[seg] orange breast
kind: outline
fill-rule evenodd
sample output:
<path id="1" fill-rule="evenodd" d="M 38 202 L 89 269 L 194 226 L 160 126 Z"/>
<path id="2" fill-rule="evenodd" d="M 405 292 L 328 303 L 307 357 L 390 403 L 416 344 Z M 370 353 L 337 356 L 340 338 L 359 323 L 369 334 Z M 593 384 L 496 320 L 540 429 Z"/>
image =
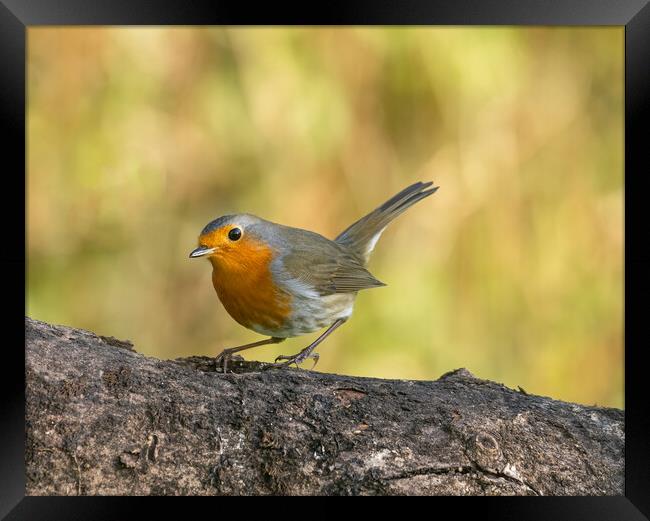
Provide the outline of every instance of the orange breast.
<path id="1" fill-rule="evenodd" d="M 245 327 L 253 329 L 256 324 L 270 331 L 282 327 L 291 312 L 291 296 L 275 286 L 269 267 L 273 254 L 269 247 L 250 238 L 243 238 L 236 247 L 210 257 L 213 267 L 212 281 L 219 298 L 230 315 L 239 323 Z"/>

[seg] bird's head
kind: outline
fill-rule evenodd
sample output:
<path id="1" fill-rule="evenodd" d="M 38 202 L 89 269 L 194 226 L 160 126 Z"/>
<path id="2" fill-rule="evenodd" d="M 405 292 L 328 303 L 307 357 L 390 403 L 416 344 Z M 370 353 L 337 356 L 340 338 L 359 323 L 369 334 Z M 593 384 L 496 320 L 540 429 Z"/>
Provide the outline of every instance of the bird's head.
<path id="1" fill-rule="evenodd" d="M 261 239 L 258 234 L 255 226 L 263 220 L 248 214 L 239 214 L 237 215 L 228 215 L 217 218 L 206 225 L 201 232 L 198 239 L 198 246 L 190 253 L 189 258 L 207 257 L 215 265 L 224 264 L 245 264 L 250 258 L 268 247 Z"/>

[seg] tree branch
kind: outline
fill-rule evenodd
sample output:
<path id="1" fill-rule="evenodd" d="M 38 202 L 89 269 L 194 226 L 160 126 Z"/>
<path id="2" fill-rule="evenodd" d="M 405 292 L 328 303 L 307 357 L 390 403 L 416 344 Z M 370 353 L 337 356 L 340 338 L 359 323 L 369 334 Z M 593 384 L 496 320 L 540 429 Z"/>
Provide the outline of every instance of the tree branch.
<path id="1" fill-rule="evenodd" d="M 474 376 L 464 369 L 450 372 L 435 381 L 385 380 L 344 376 L 292 369 L 267 369 L 259 362 L 232 362 L 233 374 L 220 374 L 206 356 L 166 362 L 136 353 L 130 343 L 76 329 L 52 325 L 26 318 L 26 365 L 27 491 L 28 495 L 141 494 L 205 495 L 224 494 L 430 494 L 623 495 L 624 457 L 624 418 L 621 410 L 579 405 L 526 394 Z"/>

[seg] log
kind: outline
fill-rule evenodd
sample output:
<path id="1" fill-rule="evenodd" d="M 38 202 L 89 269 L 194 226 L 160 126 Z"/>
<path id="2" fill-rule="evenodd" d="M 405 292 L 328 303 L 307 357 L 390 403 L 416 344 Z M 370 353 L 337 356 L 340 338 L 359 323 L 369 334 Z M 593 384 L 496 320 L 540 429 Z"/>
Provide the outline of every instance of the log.
<path id="1" fill-rule="evenodd" d="M 534 395 L 474 376 L 464 369 L 448 372 L 435 381 L 388 380 L 337 375 L 292 368 L 271 368 L 260 362 L 233 361 L 227 374 L 215 370 L 215 364 L 207 356 L 164 361 L 136 353 L 131 343 L 68 327 L 52 325 L 26 317 L 26 466 L 28 495 L 545 495 L 622 495 L 624 491 L 624 413 L 618 409 L 579 405 Z"/>

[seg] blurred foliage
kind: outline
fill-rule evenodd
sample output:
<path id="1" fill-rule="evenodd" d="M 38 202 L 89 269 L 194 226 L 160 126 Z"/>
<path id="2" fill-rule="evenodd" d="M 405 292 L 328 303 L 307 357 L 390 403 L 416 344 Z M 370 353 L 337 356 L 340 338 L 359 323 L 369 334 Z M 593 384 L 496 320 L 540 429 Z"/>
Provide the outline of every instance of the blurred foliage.
<path id="1" fill-rule="evenodd" d="M 215 354 L 225 347 L 262 338 L 229 318 L 211 286 L 209 262 L 187 259 L 201 229 L 211 219 L 230 212 L 250 212 L 273 221 L 314 230 L 331 237 L 411 182 L 432 179 L 441 189 L 397 219 L 380 240 L 369 267 L 388 287 L 360 292 L 352 319 L 321 346 L 318 370 L 379 377 L 430 379 L 458 367 L 533 393 L 584 403 L 623 407 L 623 27 L 580 28 L 111 28 L 29 27 L 28 32 L 28 314 L 34 318 L 71 325 L 134 341 L 139 352 L 164 358 Z M 271 361 L 277 354 L 293 354 L 314 338 L 317 334 L 250 351 L 247 357 Z"/>

